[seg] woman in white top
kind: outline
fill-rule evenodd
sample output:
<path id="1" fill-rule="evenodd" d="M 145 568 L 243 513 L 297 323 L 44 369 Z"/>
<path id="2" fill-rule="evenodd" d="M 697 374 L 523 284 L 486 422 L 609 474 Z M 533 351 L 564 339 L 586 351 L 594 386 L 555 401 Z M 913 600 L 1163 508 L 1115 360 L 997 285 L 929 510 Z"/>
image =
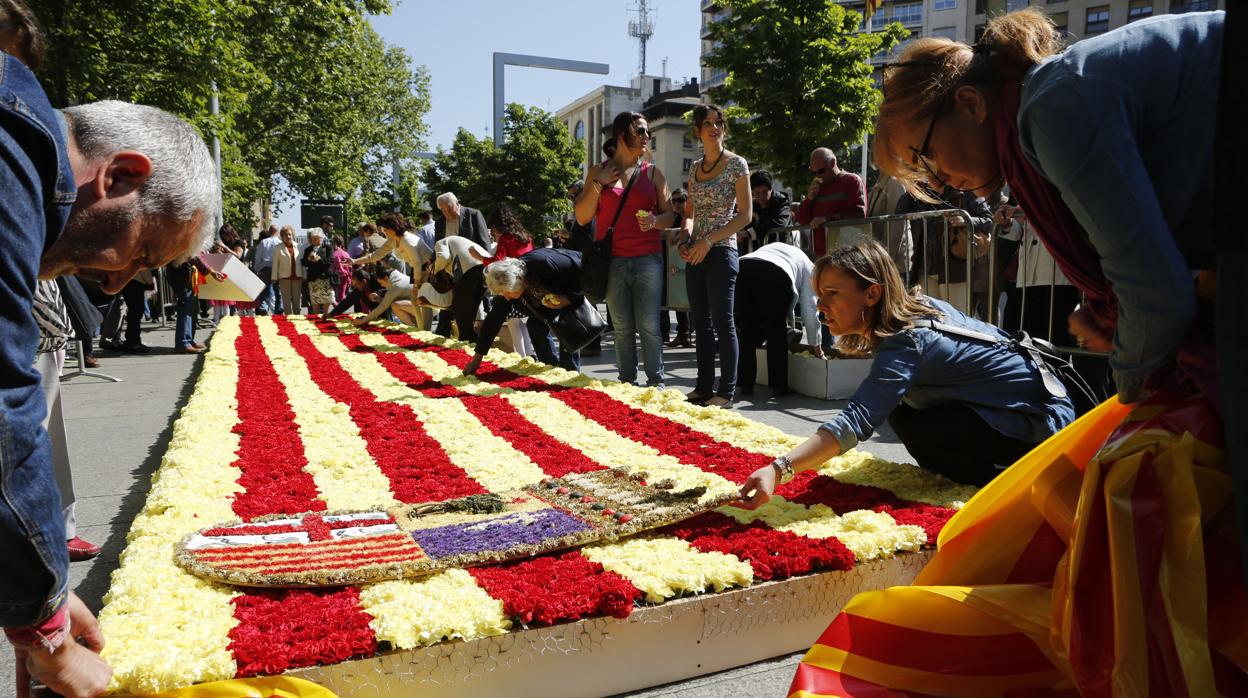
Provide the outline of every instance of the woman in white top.
<path id="1" fill-rule="evenodd" d="M 281 228 L 280 235 L 280 244 L 275 247 L 272 259 L 272 277 L 281 296 L 283 309 L 286 314 L 299 314 L 302 306 L 303 268 L 300 259 L 300 251 L 294 239 L 294 228 L 288 225 Z"/>
<path id="2" fill-rule="evenodd" d="M 386 238 L 386 243 L 381 247 L 370 254 L 352 260 L 352 265 L 361 265 L 379 261 L 392 253 L 410 267 L 413 277 L 419 281 L 425 267 L 433 259 L 433 252 L 420 237 L 410 232 L 406 232 L 408 226 L 404 217 L 397 213 L 387 213 L 378 218 L 376 225 Z"/>
<path id="3" fill-rule="evenodd" d="M 475 327 L 481 300 L 484 291 L 483 264 L 480 258 L 486 257 L 491 253 L 465 236 L 449 236 L 435 243 L 434 273 L 449 272 L 453 279 L 451 309 L 458 331 L 458 338 L 463 341 L 475 342 L 477 338 Z"/>

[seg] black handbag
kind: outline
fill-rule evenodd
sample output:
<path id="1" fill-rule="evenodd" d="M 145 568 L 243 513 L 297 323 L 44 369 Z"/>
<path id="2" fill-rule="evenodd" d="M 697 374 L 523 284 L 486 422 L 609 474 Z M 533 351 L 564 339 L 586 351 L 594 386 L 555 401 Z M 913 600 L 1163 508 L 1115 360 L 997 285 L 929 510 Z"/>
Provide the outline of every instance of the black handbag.
<path id="1" fill-rule="evenodd" d="M 1030 357 L 1041 374 L 1042 381 L 1050 394 L 1056 397 L 1067 397 L 1072 403 L 1077 417 L 1085 414 L 1101 403 L 1095 392 L 1077 370 L 1070 359 L 1064 356 L 1049 342 L 1033 337 L 1022 331 L 1015 333 L 1011 339 L 1005 339 L 965 328 L 927 319 L 914 322 L 915 327 L 925 327 L 952 335 L 1005 346 L 1020 352 Z"/>
<path id="2" fill-rule="evenodd" d="M 611 224 L 603 238 L 589 243 L 583 251 L 580 278 L 582 290 L 590 299 L 602 300 L 606 295 L 612 258 L 612 244 L 613 232 L 623 210 L 632 187 L 642 169 L 639 161 L 625 188 Z"/>
<path id="3" fill-rule="evenodd" d="M 559 341 L 560 351 L 578 352 L 599 337 L 606 330 L 606 321 L 589 300 L 583 296 L 579 304 L 556 310 L 542 306 L 540 310 L 536 308 L 525 298 L 530 313 L 544 321 Z"/>

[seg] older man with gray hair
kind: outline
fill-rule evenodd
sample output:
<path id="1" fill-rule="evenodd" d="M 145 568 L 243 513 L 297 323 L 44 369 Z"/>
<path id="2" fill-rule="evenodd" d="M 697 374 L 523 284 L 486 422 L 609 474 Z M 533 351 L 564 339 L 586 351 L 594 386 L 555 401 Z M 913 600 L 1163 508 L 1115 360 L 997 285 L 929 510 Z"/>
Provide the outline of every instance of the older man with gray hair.
<path id="1" fill-rule="evenodd" d="M 40 332 L 30 309 L 37 279 L 77 274 L 99 280 L 107 292 L 117 293 L 137 272 L 203 251 L 211 241 L 219 213 L 219 185 L 212 160 L 199 134 L 186 122 L 158 109 L 117 102 L 103 102 L 54 111 L 31 70 L 11 56 L 0 54 L 0 277 L 0 555 L 7 567 L 0 579 L 0 620 L 22 666 L 62 696 L 94 696 L 106 689 L 111 669 L 96 654 L 103 645 L 94 616 L 70 590 L 63 517 L 51 466 L 49 436 L 41 426 L 46 410 L 34 359 Z"/>
<path id="2" fill-rule="evenodd" d="M 827 251 L 824 225 L 827 221 L 841 219 L 860 219 L 866 217 L 866 193 L 864 183 L 858 175 L 840 169 L 835 155 L 829 148 L 821 147 L 813 150 L 810 157 L 809 168 L 813 175 L 807 194 L 801 203 L 796 218 L 799 224 L 812 226 L 811 239 L 815 258 L 822 257 Z"/>
<path id="3" fill-rule="evenodd" d="M 493 250 L 493 243 L 484 216 L 479 210 L 461 205 L 454 193 L 446 192 L 437 197 L 436 203 L 444 217 L 435 223 L 435 242 L 449 236 L 460 235 L 488 250 Z"/>

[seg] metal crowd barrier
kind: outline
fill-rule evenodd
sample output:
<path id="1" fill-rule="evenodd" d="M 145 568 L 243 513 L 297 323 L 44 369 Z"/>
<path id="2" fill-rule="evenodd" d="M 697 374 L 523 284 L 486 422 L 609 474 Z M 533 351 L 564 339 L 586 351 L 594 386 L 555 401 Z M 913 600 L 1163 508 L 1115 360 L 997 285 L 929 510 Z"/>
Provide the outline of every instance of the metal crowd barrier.
<path id="1" fill-rule="evenodd" d="M 998 271 L 997 259 L 1002 227 L 993 223 L 984 242 L 977 239 L 972 218 L 967 211 L 957 208 L 901 214 L 892 214 L 852 220 L 831 220 L 821 225 L 827 250 L 871 238 L 881 242 L 893 258 L 904 245 L 896 236 L 906 234 L 892 223 L 908 222 L 911 239 L 908 258 L 912 266 L 916 255 L 922 255 L 924 268 L 917 271 L 921 278 L 909 279 L 909 285 L 920 285 L 931 295 L 951 303 L 961 311 L 1009 331 L 1022 330 L 1028 296 L 1046 287 L 1049 299 L 1047 329 L 1042 338 L 1052 341 L 1056 324 L 1066 319 L 1056 317 L 1056 285 L 1051 281 L 1047 284 L 1019 287 L 1019 327 L 1005 327 L 1004 316 L 998 316 L 999 297 L 1006 289 L 997 287 Z M 965 260 L 952 256 L 951 225 L 942 225 L 940 254 L 933 268 L 933 260 L 928 257 L 931 222 L 961 219 L 966 229 L 967 247 Z M 769 229 L 765 234 L 800 232 L 803 251 L 814 258 L 813 228 L 808 224 Z M 981 308 L 976 308 L 975 271 L 980 264 L 986 265 L 987 281 Z M 1057 349 L 1069 355 L 1107 357 L 1106 353 L 1054 343 Z M 1020 244 L 1019 263 L 1020 275 L 1026 271 L 1029 244 Z M 954 265 L 965 265 L 965 282 L 949 282 Z M 954 296 L 959 295 L 958 283 L 965 283 L 961 305 Z M 930 288 L 928 281 L 936 275 L 940 278 L 937 288 Z M 1051 260 L 1050 279 L 1055 279 L 1056 262 Z M 934 267 L 944 274 L 928 274 Z M 876 233 L 882 227 L 883 235 Z M 1022 243 L 1029 239 L 1024 235 Z"/>

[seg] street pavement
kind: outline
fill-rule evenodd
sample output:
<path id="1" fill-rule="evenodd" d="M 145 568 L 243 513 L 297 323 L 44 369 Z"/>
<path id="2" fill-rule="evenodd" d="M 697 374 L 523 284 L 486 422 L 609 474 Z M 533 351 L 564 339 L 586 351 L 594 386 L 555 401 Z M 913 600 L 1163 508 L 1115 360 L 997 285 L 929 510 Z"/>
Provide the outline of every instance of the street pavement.
<path id="1" fill-rule="evenodd" d="M 137 356 L 100 351 L 101 364 L 95 371 L 123 379 L 117 383 L 83 375 L 63 380 L 63 401 L 77 501 L 78 535 L 103 547 L 101 555 L 90 562 L 71 563 L 71 587 L 94 612 L 100 610 L 132 521 L 143 506 L 153 475 L 169 442 L 172 426 L 192 390 L 203 359 L 197 356 L 172 353 L 172 322 L 168 328 L 145 322 L 143 340 L 153 351 Z M 800 653 L 708 676 L 628 694 L 633 697 L 677 697 L 784 696 Z M 826 401 L 791 395 L 769 402 L 770 389 L 759 385 L 754 398 L 738 401 L 736 409 L 751 419 L 774 426 L 792 435 L 806 436 L 844 407 L 844 401 Z M 693 349 L 665 349 L 668 388 L 691 391 L 697 369 Z M 887 426 L 859 447 L 894 461 L 913 462 Z M 601 355 L 584 358 L 583 372 L 596 377 L 615 379 L 614 354 L 609 334 Z M 0 650 L 0 696 L 13 695 L 14 669 L 12 653 Z M 73 356 L 66 361 L 66 374 L 77 369 Z M 201 330 L 196 336 L 202 342 L 208 333 Z"/>

